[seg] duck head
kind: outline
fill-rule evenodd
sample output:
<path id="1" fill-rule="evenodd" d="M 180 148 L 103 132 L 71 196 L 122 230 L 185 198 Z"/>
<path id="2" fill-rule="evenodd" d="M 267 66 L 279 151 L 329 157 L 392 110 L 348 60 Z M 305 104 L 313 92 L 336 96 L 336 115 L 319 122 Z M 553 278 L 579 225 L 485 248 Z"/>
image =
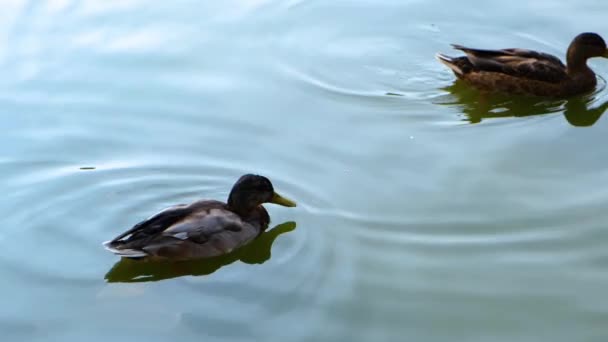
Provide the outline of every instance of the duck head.
<path id="1" fill-rule="evenodd" d="M 288 207 L 295 207 L 296 203 L 276 193 L 272 184 L 269 179 L 263 176 L 250 174 L 247 174 L 240 177 L 234 185 L 228 198 L 228 207 L 235 212 L 240 213 L 247 213 L 264 203 L 272 203 Z"/>
<path id="2" fill-rule="evenodd" d="M 595 33 L 582 33 L 575 37 L 568 48 L 567 55 L 567 64 L 569 70 L 581 70 L 587 68 L 586 63 L 587 59 L 597 57 L 603 57 L 608 58 L 608 49 L 606 43 L 602 37 Z"/>

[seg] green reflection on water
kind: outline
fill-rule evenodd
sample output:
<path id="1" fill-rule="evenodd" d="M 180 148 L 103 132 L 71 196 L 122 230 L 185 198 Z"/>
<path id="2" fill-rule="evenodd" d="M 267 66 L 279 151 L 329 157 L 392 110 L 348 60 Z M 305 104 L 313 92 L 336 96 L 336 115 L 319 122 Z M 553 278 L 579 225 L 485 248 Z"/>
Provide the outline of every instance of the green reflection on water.
<path id="1" fill-rule="evenodd" d="M 441 89 L 451 94 L 435 102 L 437 104 L 458 107 L 466 116 L 466 120 L 473 124 L 481 122 L 486 119 L 516 117 L 523 117 L 556 113 L 562 112 L 567 122 L 574 126 L 590 126 L 596 123 L 608 107 L 608 101 L 591 108 L 590 105 L 596 102 L 595 93 L 573 97 L 568 99 L 549 99 L 503 94 L 490 94 L 481 92 L 469 86 L 461 80 L 457 80 L 451 85 Z"/>
<path id="2" fill-rule="evenodd" d="M 156 281 L 190 275 L 195 276 L 209 275 L 222 267 L 233 263 L 238 260 L 248 264 L 261 264 L 270 259 L 272 246 L 275 240 L 279 235 L 293 231 L 296 227 L 296 223 L 291 221 L 280 224 L 263 233 L 250 244 L 239 249 L 232 253 L 225 255 L 208 259 L 180 262 L 158 261 L 140 261 L 128 259 L 122 259 L 115 264 L 104 277 L 109 282 L 141 282 Z"/>

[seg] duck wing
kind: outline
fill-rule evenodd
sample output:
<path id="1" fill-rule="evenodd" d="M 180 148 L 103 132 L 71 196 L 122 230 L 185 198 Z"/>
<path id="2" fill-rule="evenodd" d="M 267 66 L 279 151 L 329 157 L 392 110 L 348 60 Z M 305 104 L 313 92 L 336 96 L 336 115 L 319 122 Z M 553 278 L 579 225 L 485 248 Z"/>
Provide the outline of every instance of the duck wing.
<path id="1" fill-rule="evenodd" d="M 235 213 L 227 209 L 225 204 L 217 201 L 200 201 L 186 206 L 182 205 L 171 207 L 150 218 L 138 224 L 105 245 L 107 249 L 123 257 L 138 258 L 149 256 L 181 260 L 210 257 L 228 253 L 248 243 L 258 236 L 262 227 L 245 221 Z"/>
<path id="2" fill-rule="evenodd" d="M 209 257 L 225 254 L 230 252 L 249 243 L 259 235 L 262 227 L 245 221 L 237 214 L 226 209 L 214 208 L 196 213 L 164 230 L 159 238 L 146 245 L 143 249 L 150 254 L 176 259 L 187 259 Z"/>
<path id="3" fill-rule="evenodd" d="M 186 217 L 194 211 L 191 205 L 183 204 L 179 204 L 165 209 L 149 218 L 138 223 L 128 230 L 108 242 L 110 243 L 122 240 L 130 240 L 138 237 L 142 237 L 143 235 L 148 236 L 160 233 L 166 228 Z"/>
<path id="4" fill-rule="evenodd" d="M 497 72 L 516 77 L 536 80 L 553 83 L 558 83 L 564 80 L 568 77 L 566 67 L 559 58 L 549 54 L 531 50 L 515 48 L 496 50 L 487 50 L 470 48 L 459 45 L 451 45 L 456 49 L 463 51 L 466 55 L 469 61 L 477 71 Z"/>

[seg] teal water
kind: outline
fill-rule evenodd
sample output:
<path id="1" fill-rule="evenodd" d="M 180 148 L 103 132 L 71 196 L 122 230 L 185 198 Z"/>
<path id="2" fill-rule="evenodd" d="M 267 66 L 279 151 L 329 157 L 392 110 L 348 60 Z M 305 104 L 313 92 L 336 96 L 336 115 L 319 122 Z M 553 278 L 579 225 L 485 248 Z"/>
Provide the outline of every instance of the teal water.
<path id="1" fill-rule="evenodd" d="M 3 341 L 461 341 L 607 341 L 608 192 L 603 185 L 608 178 L 607 121 L 602 115 L 608 101 L 604 78 L 608 77 L 608 60 L 592 60 L 591 65 L 601 78 L 595 93 L 566 101 L 544 101 L 499 97 L 482 101 L 432 57 L 437 52 L 452 53 L 449 43 L 492 48 L 519 47 L 539 49 L 562 57 L 571 39 L 582 31 L 594 31 L 608 37 L 608 3 L 589 0 L 570 2 L 544 0 L 526 4 L 494 1 L 291 1 L 253 0 L 152 2 L 140 0 L 41 1 L 3 0 L 0 15 L 0 104 L 3 131 L 0 149 L 0 213 L 4 227 L 0 231 L 0 333 Z M 279 191 L 299 202 L 296 209 L 268 205 L 273 228 L 241 254 L 183 269 L 166 268 L 132 270 L 100 246 L 105 241 L 165 207 L 202 198 L 225 199 L 235 179 L 250 171 L 268 176 Z"/>

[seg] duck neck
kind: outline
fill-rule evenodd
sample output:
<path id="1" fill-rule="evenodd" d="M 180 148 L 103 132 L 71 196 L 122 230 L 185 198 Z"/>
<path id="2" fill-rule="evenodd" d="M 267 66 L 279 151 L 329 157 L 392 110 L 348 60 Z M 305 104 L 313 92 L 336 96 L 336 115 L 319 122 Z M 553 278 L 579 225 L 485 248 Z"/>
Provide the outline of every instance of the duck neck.
<path id="1" fill-rule="evenodd" d="M 249 202 L 237 196 L 230 194 L 230 195 L 227 202 L 228 206 L 228 209 L 240 215 L 245 215 L 249 214 L 253 210 L 254 210 L 256 206 L 252 206 Z"/>
<path id="2" fill-rule="evenodd" d="M 567 53 L 567 69 L 569 74 L 576 74 L 587 73 L 591 72 L 592 73 L 591 69 L 587 65 L 587 57 L 581 54 L 578 49 L 577 49 L 572 46 L 570 46 Z"/>

